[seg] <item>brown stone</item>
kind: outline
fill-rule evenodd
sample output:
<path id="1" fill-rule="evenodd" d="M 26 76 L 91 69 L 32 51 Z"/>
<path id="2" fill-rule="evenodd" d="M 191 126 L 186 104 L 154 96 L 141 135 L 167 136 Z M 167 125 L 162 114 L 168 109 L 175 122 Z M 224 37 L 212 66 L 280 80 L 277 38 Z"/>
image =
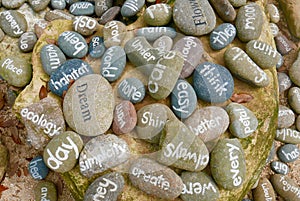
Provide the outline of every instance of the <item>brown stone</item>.
<path id="1" fill-rule="evenodd" d="M 278 51 L 279 52 L 283 55 L 285 55 L 289 53 L 293 48 L 292 46 L 292 42 L 287 39 L 283 34 L 279 33 L 274 39 L 275 39 L 276 47 Z"/>
<path id="2" fill-rule="evenodd" d="M 213 7 L 220 17 L 220 18 L 226 22 L 231 22 L 235 20 L 236 16 L 236 12 L 234 8 L 228 0 L 210 0 L 210 2 Z"/>
<path id="3" fill-rule="evenodd" d="M 259 180 L 258 186 L 253 190 L 253 194 L 255 201 L 266 201 L 273 200 L 275 201 L 276 199 L 275 191 L 274 190 L 271 183 L 270 182 L 267 178 L 262 178 L 264 179 Z"/>

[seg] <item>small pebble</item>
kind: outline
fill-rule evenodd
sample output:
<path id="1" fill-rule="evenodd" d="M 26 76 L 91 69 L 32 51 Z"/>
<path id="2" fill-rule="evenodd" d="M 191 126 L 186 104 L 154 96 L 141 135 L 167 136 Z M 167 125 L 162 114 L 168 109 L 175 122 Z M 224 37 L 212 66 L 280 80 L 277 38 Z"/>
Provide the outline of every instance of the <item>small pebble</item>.
<path id="1" fill-rule="evenodd" d="M 277 127 L 280 128 L 288 128 L 294 124 L 295 120 L 295 115 L 293 111 L 289 108 L 285 106 L 281 105 L 279 105 L 278 118 L 278 122 Z"/>
<path id="2" fill-rule="evenodd" d="M 220 50 L 224 48 L 230 44 L 234 39 L 236 35 L 236 28 L 230 23 L 224 23 L 220 25 L 213 30 L 210 35 L 210 47 L 215 50 Z"/>
<path id="3" fill-rule="evenodd" d="M 27 52 L 31 52 L 33 49 L 37 41 L 37 37 L 35 33 L 33 32 L 27 32 L 23 33 L 19 39 L 18 44 L 19 47 L 21 51 L 27 53 Z"/>
<path id="4" fill-rule="evenodd" d="M 95 14 L 99 17 L 100 17 L 109 9 L 113 6 L 113 0 L 95 0 Z"/>
<path id="5" fill-rule="evenodd" d="M 129 78 L 127 78 L 122 80 L 118 85 L 118 94 L 122 99 L 131 101 L 133 104 L 141 102 L 144 99 L 145 95 L 145 87 L 143 83 L 138 79 L 133 77 Z"/>
<path id="6" fill-rule="evenodd" d="M 258 185 L 253 191 L 253 196 L 255 201 L 261 201 L 276 200 L 276 195 L 271 183 L 267 178 L 262 178 L 261 180 L 260 178 Z"/>
<path id="7" fill-rule="evenodd" d="M 272 175 L 270 180 L 273 186 L 273 187 L 278 194 L 280 196 L 286 200 L 295 201 L 300 199 L 300 189 L 296 182 L 294 181 L 290 178 L 286 176 L 278 174 L 274 174 L 276 175 Z"/>
<path id="8" fill-rule="evenodd" d="M 288 102 L 291 107 L 291 108 L 296 114 L 300 114 L 300 88 L 298 87 L 293 87 L 289 89 L 288 94 Z"/>
<path id="9" fill-rule="evenodd" d="M 29 5 L 30 5 L 35 12 L 38 12 L 46 9 L 51 0 L 28 0 Z"/>
<path id="10" fill-rule="evenodd" d="M 157 3 L 159 4 L 155 4 L 148 7 L 147 8 L 144 13 L 143 18 L 145 22 L 146 23 L 151 26 L 163 26 L 168 24 L 172 18 L 172 9 L 170 5 L 163 3 Z"/>
<path id="11" fill-rule="evenodd" d="M 272 161 L 270 165 L 271 169 L 277 174 L 281 174 L 284 175 L 288 174 L 290 170 L 287 164 L 284 163 L 279 161 Z"/>
<path id="12" fill-rule="evenodd" d="M 42 156 L 38 156 L 34 158 L 29 162 L 28 169 L 30 174 L 34 179 L 39 180 L 45 179 L 49 172 L 49 169 L 44 162 Z"/>
<path id="13" fill-rule="evenodd" d="M 269 27 L 273 36 L 274 37 L 275 37 L 279 34 L 279 30 L 278 26 L 274 23 L 269 23 Z"/>
<path id="14" fill-rule="evenodd" d="M 277 64 L 276 65 L 276 69 L 278 69 L 283 66 L 284 62 L 284 58 L 279 52 L 280 58 Z"/>
<path id="15" fill-rule="evenodd" d="M 278 8 L 273 4 L 269 3 L 271 4 L 267 4 L 266 7 L 267 12 L 270 18 L 270 21 L 274 23 L 278 23 L 280 19 L 280 16 Z"/>
<path id="16" fill-rule="evenodd" d="M 93 37 L 90 43 L 89 44 L 89 49 L 88 53 L 90 57 L 95 58 L 100 58 L 104 53 L 106 49 L 104 43 L 103 37 L 97 36 L 93 36 Z"/>
<path id="17" fill-rule="evenodd" d="M 287 90 L 292 86 L 292 82 L 287 74 L 282 72 L 278 72 L 277 75 L 279 88 L 279 92 L 281 93 Z"/>
<path id="18" fill-rule="evenodd" d="M 51 0 L 51 2 L 50 2 L 53 9 L 58 9 L 62 10 L 66 8 L 66 1 L 64 0 Z"/>
<path id="19" fill-rule="evenodd" d="M 135 36 L 142 36 L 146 38 L 146 40 L 150 41 L 154 41 L 158 39 L 159 37 L 164 36 L 168 36 L 172 38 L 176 37 L 177 33 L 175 29 L 171 27 L 144 27 L 136 30 L 135 34 L 137 35 Z"/>
<path id="20" fill-rule="evenodd" d="M 64 52 L 66 56 L 73 58 L 82 58 L 87 54 L 88 50 L 88 46 L 84 37 L 78 33 L 73 31 L 66 31 L 59 35 L 58 40 L 58 45 L 60 49 Z"/>
<path id="21" fill-rule="evenodd" d="M 15 10 L 7 10 L 0 12 L 0 26 L 3 32 L 7 34 L 8 36 L 16 38 L 20 37 L 23 33 L 27 31 L 27 21 L 24 15 L 19 12 Z"/>
<path id="22" fill-rule="evenodd" d="M 286 144 L 282 146 L 277 150 L 277 155 L 280 160 L 281 161 L 285 163 L 289 163 L 295 161 L 299 158 L 300 152 L 299 147 L 298 149 L 297 145 L 291 144 Z"/>
<path id="23" fill-rule="evenodd" d="M 69 11 L 72 15 L 79 16 L 85 15 L 90 16 L 88 15 L 93 15 L 95 10 L 95 6 L 92 3 L 88 2 L 78 2 L 74 3 L 70 6 Z"/>
<path id="24" fill-rule="evenodd" d="M 67 131 L 63 133 L 54 137 L 47 145 L 44 150 L 43 157 L 46 164 L 50 169 L 56 172 L 62 173 L 67 172 L 74 168 L 77 162 L 77 160 L 81 151 L 83 147 L 83 142 L 80 136 L 76 133 L 72 131 Z"/>
<path id="25" fill-rule="evenodd" d="M 235 20 L 236 16 L 236 12 L 234 8 L 230 2 L 228 1 L 230 0 L 210 0 L 210 4 L 211 4 L 218 15 L 223 21 L 228 22 L 233 22 Z"/>
<path id="26" fill-rule="evenodd" d="M 278 51 L 279 52 L 283 55 L 285 55 L 289 53 L 293 48 L 292 46 L 292 42 L 287 39 L 283 34 L 279 33 L 274 39 L 275 39 L 276 47 Z"/>
<path id="27" fill-rule="evenodd" d="M 126 0 L 122 6 L 121 9 L 121 15 L 124 17 L 131 17 L 135 15 L 141 10 L 145 3 L 145 0 Z"/>
<path id="28" fill-rule="evenodd" d="M 98 24 L 104 25 L 110 21 L 112 21 L 117 17 L 120 12 L 121 8 L 118 6 L 114 6 L 110 8 L 104 13 L 103 14 L 100 18 L 98 22 L 100 23 Z"/>
<path id="29" fill-rule="evenodd" d="M 73 30 L 84 36 L 88 36 L 91 35 L 98 29 L 99 25 L 96 19 L 92 18 L 93 17 L 83 16 L 76 16 L 73 21 Z"/>
<path id="30" fill-rule="evenodd" d="M 34 190 L 34 194 L 35 200 L 38 200 L 57 201 L 57 189 L 54 183 L 53 183 L 49 181 L 41 181 L 35 186 Z"/>

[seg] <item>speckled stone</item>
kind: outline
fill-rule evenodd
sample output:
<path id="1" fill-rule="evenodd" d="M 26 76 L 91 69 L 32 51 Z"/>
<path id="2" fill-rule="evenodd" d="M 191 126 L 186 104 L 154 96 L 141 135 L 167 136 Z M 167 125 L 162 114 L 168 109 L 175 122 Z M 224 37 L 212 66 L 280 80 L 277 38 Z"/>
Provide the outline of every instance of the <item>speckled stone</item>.
<path id="1" fill-rule="evenodd" d="M 101 17 L 103 14 L 104 13 L 113 6 L 113 0 L 95 0 L 95 14 L 99 17 Z"/>
<path id="2" fill-rule="evenodd" d="M 244 155 L 244 151 L 241 144 L 237 138 L 229 139 L 224 138 L 218 141 L 217 145 L 216 145 L 211 153 L 210 167 L 212 175 L 218 185 L 227 190 L 236 189 L 242 186 L 246 175 L 246 160 Z"/>
<path id="3" fill-rule="evenodd" d="M 177 27 L 183 32 L 187 35 L 201 36 L 209 33 L 213 30 L 216 24 L 216 16 L 213 9 L 207 0 L 201 0 L 189 1 L 187 4 L 186 0 L 176 0 L 173 7 L 173 19 Z"/>
<path id="4" fill-rule="evenodd" d="M 58 45 L 61 50 L 68 56 L 72 58 L 82 58 L 87 54 L 88 50 L 88 46 L 84 37 L 78 33 L 73 31 L 66 31 L 59 35 L 58 40 Z"/>
<path id="5" fill-rule="evenodd" d="M 83 16 L 76 16 L 73 21 L 73 30 L 84 36 L 88 36 L 91 35 L 98 29 L 99 25 L 96 19 L 92 18 L 93 17 Z"/>
<path id="6" fill-rule="evenodd" d="M 163 26 L 169 23 L 172 18 L 172 9 L 170 5 L 163 3 L 160 3 L 152 5 L 148 7 L 147 8 L 143 16 L 144 21 L 149 25 L 152 26 Z"/>
<path id="7" fill-rule="evenodd" d="M 224 55 L 224 58 L 226 66 L 234 76 L 241 80 L 246 82 L 257 87 L 265 87 L 269 85 L 270 81 L 267 74 L 252 61 L 251 59 L 241 48 L 237 47 L 232 47 L 227 49 Z M 241 66 L 245 66 L 242 69 Z"/>
<path id="8" fill-rule="evenodd" d="M 74 168 L 77 162 L 77 160 L 81 151 L 83 147 L 83 142 L 80 136 L 76 133 L 72 131 L 66 131 L 54 137 L 47 145 L 44 150 L 43 155 L 44 160 L 46 165 L 53 171 L 62 173 L 67 172 Z"/>
<path id="9" fill-rule="evenodd" d="M 117 201 L 118 196 L 120 195 L 123 190 L 125 183 L 123 176 L 119 173 L 113 172 L 114 173 L 109 173 L 102 176 L 93 181 L 89 186 L 85 193 L 83 201 L 89 201 L 93 200 L 102 201 Z"/>
<path id="10" fill-rule="evenodd" d="M 124 50 L 121 46 L 112 46 L 106 50 L 102 58 L 100 67 L 100 71 L 101 75 L 109 81 L 111 82 L 115 81 L 120 77 L 124 70 L 126 65 L 126 54 Z"/>
<path id="11" fill-rule="evenodd" d="M 121 15 L 124 17 L 131 17 L 135 15 L 141 10 L 145 3 L 145 0 L 126 0 L 122 6 L 121 9 Z"/>
<path id="12" fill-rule="evenodd" d="M 113 113 L 115 102 L 113 91 L 111 86 L 107 80 L 98 74 L 89 74 L 91 75 L 86 75 L 77 80 L 69 89 L 66 94 L 64 98 L 63 105 L 63 111 L 66 121 L 71 128 L 80 134 L 86 136 L 96 136 L 104 133 L 110 128 L 113 118 Z"/>
<path id="13" fill-rule="evenodd" d="M 130 78 L 123 79 L 117 86 L 118 96 L 125 100 L 128 100 L 135 104 L 140 102 L 144 99 L 146 92 L 145 87 L 141 80 L 138 80 L 140 79 L 134 77 L 130 77 Z"/>
<path id="14" fill-rule="evenodd" d="M 262 31 L 263 19 L 263 13 L 260 6 L 258 4 L 251 2 L 240 8 L 237 14 L 236 20 L 235 23 L 239 39 L 243 42 L 249 42 L 247 41 L 258 39 Z"/>
<path id="15" fill-rule="evenodd" d="M 226 108 L 226 110 L 229 116 L 230 120 L 230 122 L 229 129 L 232 135 L 238 138 L 245 138 L 249 136 L 256 131 L 258 125 L 258 121 L 254 113 L 249 109 L 243 105 L 242 104 L 231 102 Z"/>
<path id="16" fill-rule="evenodd" d="M 212 6 L 216 12 L 220 17 L 223 21 L 228 22 L 233 22 L 235 20 L 236 16 L 236 12 L 234 8 L 230 2 L 228 1 L 230 0 L 211 0 L 209 1 Z"/>
<path id="17" fill-rule="evenodd" d="M 288 73 L 290 78 L 292 82 L 298 86 L 300 86 L 300 52 L 299 50 L 297 58 L 289 69 Z"/>
<path id="18" fill-rule="evenodd" d="M 120 12 L 121 8 L 118 6 L 114 6 L 110 8 L 105 12 L 103 13 L 98 22 L 100 23 L 98 24 L 104 25 L 110 21 L 112 21 L 117 17 Z"/>
<path id="19" fill-rule="evenodd" d="M 297 145 L 291 144 L 286 144 L 282 146 L 277 150 L 277 155 L 280 161 L 285 162 L 283 163 L 288 163 L 296 161 L 299 157 L 300 153 L 299 147 L 298 149 Z"/>
<path id="20" fill-rule="evenodd" d="M 282 162 L 278 161 L 272 161 L 270 165 L 272 170 L 277 174 L 281 174 L 284 175 L 288 174 L 290 170 L 289 169 L 288 165 Z"/>
<path id="21" fill-rule="evenodd" d="M 70 6 L 69 11 L 72 15 L 79 16 L 85 15 L 90 16 L 88 15 L 93 15 L 95 10 L 95 7 L 92 3 L 88 2 L 76 2 L 74 3 Z"/>
<path id="22" fill-rule="evenodd" d="M 186 78 L 190 76 L 192 74 L 199 63 L 201 58 L 204 53 L 203 45 L 201 41 L 197 38 L 192 36 L 185 36 L 179 40 L 174 44 L 173 49 L 179 51 L 182 55 L 184 59 L 184 63 L 183 68 L 180 74 L 181 79 L 182 78 Z"/>
<path id="23" fill-rule="evenodd" d="M 56 45 L 52 44 L 48 44 L 43 46 L 40 52 L 40 56 L 42 64 L 42 66 L 45 72 L 49 75 L 50 75 L 63 64 L 66 60 L 66 58 L 62 51 Z"/>
<path id="24" fill-rule="evenodd" d="M 32 67 L 28 60 L 15 56 L 8 56 L 10 57 L 6 57 L 1 60 L 0 61 L 0 75 L 3 79 L 7 81 L 8 84 L 18 87 L 23 87 L 27 85 L 31 80 L 32 76 Z"/>
<path id="25" fill-rule="evenodd" d="M 204 142 L 208 142 L 216 139 L 226 131 L 229 125 L 229 117 L 227 113 L 223 108 L 215 106 L 210 106 L 199 109 L 198 109 L 188 118 L 184 121 L 185 125 L 192 131 L 193 131 L 195 135 L 202 139 Z"/>
<path id="26" fill-rule="evenodd" d="M 219 50 L 224 48 L 230 44 L 234 39 L 236 35 L 236 30 L 235 26 L 230 23 L 224 23 L 220 25 L 213 30 L 210 35 L 210 47 L 215 50 Z"/>
<path id="27" fill-rule="evenodd" d="M 264 179 L 260 179 L 257 187 L 253 190 L 253 194 L 255 201 L 266 201 L 270 200 L 275 201 L 276 199 L 276 195 L 271 183 L 267 178 L 262 178 Z"/>
<path id="28" fill-rule="evenodd" d="M 114 111 L 114 115 L 112 129 L 115 134 L 124 134 L 129 133 L 135 128 L 137 121 L 137 114 L 134 105 L 129 101 L 123 100 L 125 101 L 122 101 L 118 104 L 115 107 Z"/>
<path id="29" fill-rule="evenodd" d="M 30 5 L 35 12 L 38 12 L 43 10 L 46 9 L 51 0 L 28 0 L 29 5 Z"/>
<path id="30" fill-rule="evenodd" d="M 292 86 L 292 82 L 287 74 L 282 72 L 278 72 L 277 75 L 279 87 L 279 92 L 281 93 L 287 90 Z"/>
<path id="31" fill-rule="evenodd" d="M 91 42 L 89 44 L 89 56 L 93 58 L 100 58 L 104 53 L 106 49 L 105 47 L 103 38 L 99 36 L 94 36 L 91 40 Z"/>
<path id="32" fill-rule="evenodd" d="M 294 124 L 295 120 L 295 115 L 293 111 L 289 108 L 285 106 L 281 105 L 279 105 L 278 118 L 278 123 L 277 127 L 280 128 L 288 128 Z"/>
<path id="33" fill-rule="evenodd" d="M 166 121 L 160 143 L 161 149 L 156 159 L 158 162 L 167 166 L 172 166 L 181 169 L 191 171 L 200 171 L 204 169 L 208 165 L 209 161 L 209 153 L 207 148 L 203 141 L 199 138 L 191 131 L 182 122 L 175 119 L 175 120 Z"/>
<path id="34" fill-rule="evenodd" d="M 246 52 L 251 58 L 255 63 L 263 69 L 268 69 L 276 66 L 281 56 L 277 51 L 277 50 L 270 45 L 262 41 L 256 40 L 252 40 L 248 42 L 246 46 Z"/>
<path id="35" fill-rule="evenodd" d="M 72 80 L 76 80 L 83 76 L 94 73 L 92 69 L 88 63 L 82 60 L 78 59 L 70 59 L 65 62 L 51 74 L 49 83 L 48 84 L 50 91 L 59 96 L 62 96 L 64 93 L 64 91 L 68 91 L 69 85 Z"/>
<path id="36" fill-rule="evenodd" d="M 234 83 L 233 78 L 230 72 L 224 67 L 220 65 L 214 63 L 208 62 L 204 62 L 206 63 L 199 64 L 196 68 L 193 75 L 193 85 L 198 98 L 204 101 L 212 103 L 219 103 L 224 102 L 232 96 L 234 88 Z"/>
<path id="37" fill-rule="evenodd" d="M 34 188 L 34 194 L 35 200 L 42 200 L 53 201 L 57 201 L 57 191 L 56 187 L 54 183 L 50 181 L 40 181 L 39 184 L 38 182 Z"/>
<path id="38" fill-rule="evenodd" d="M 98 173 L 104 172 L 104 171 L 117 166 L 127 161 L 130 156 L 130 152 L 128 144 L 122 139 L 112 134 L 104 134 L 91 139 L 87 142 L 84 147 L 80 154 L 79 161 L 80 170 L 81 174 L 89 178 Z"/>
<path id="39" fill-rule="evenodd" d="M 33 32 L 26 32 L 22 34 L 18 41 L 18 45 L 21 51 L 27 53 L 27 52 L 31 52 L 33 49 L 37 41 L 37 37 L 35 33 Z"/>
<path id="40" fill-rule="evenodd" d="M 300 189 L 296 182 L 294 181 L 290 178 L 286 176 L 278 174 L 274 174 L 276 175 L 272 175 L 270 180 L 276 193 L 280 196 L 286 200 L 295 201 L 300 199 Z"/>
<path id="41" fill-rule="evenodd" d="M 293 87 L 289 89 L 288 94 L 288 102 L 291 107 L 291 108 L 296 114 L 300 114 L 300 88 L 298 87 Z"/>
<path id="42" fill-rule="evenodd" d="M 270 3 L 266 5 L 266 9 L 268 16 L 269 14 L 270 20 L 270 21 L 274 23 L 278 23 L 280 19 L 280 16 L 278 8 L 273 4 Z"/>
<path id="43" fill-rule="evenodd" d="M 139 189 L 150 195 L 156 196 L 156 197 L 165 199 L 172 200 L 179 196 L 181 194 L 183 187 L 183 183 L 181 178 L 171 169 L 166 166 L 162 165 L 151 159 L 145 158 L 139 158 L 134 161 L 131 165 L 129 171 L 129 177 L 132 184 Z"/>
<path id="44" fill-rule="evenodd" d="M 15 10 L 6 10 L 1 12 L 0 13 L 0 26 L 1 28 L 8 36 L 16 38 L 16 37 L 20 37 L 23 33 L 27 31 L 27 26 L 28 28 L 27 21 L 24 15 L 19 12 Z"/>

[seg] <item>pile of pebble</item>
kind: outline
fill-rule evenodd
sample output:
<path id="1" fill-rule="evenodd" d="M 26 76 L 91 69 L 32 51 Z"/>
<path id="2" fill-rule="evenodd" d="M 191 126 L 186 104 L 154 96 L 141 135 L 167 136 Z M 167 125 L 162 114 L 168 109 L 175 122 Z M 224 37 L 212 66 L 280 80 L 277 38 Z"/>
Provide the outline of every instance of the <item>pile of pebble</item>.
<path id="1" fill-rule="evenodd" d="M 291 50 L 287 38 L 280 33 L 276 24 L 279 20 L 279 13 L 275 5 L 267 4 L 266 9 L 271 21 L 270 26 L 276 42 L 277 50 L 270 45 L 258 39 L 262 32 L 263 12 L 258 4 L 244 0 L 224 0 L 220 1 L 194 0 L 176 0 L 172 5 L 142 0 L 127 0 L 120 6 L 115 6 L 112 0 L 92 0 L 83 2 L 74 0 L 30 0 L 26 2 L 35 12 L 41 12 L 49 7 L 53 9 L 46 12 L 45 18 L 34 25 L 34 32 L 27 32 L 28 26 L 25 16 L 15 10 L 24 4 L 25 0 L 11 1 L 2 0 L 3 9 L 0 14 L 0 40 L 4 37 L 19 37 L 19 47 L 21 52 L 31 52 L 49 22 L 58 19 L 72 20 L 73 30 L 61 33 L 55 43 L 44 45 L 39 53 L 43 69 L 49 77 L 48 87 L 50 91 L 62 99 L 62 106 L 48 97 L 21 109 L 20 115 L 28 131 L 28 138 L 32 146 L 37 149 L 43 149 L 43 155 L 35 158 L 29 163 L 29 171 L 33 178 L 42 180 L 35 188 L 36 200 L 58 200 L 55 185 L 45 179 L 49 170 L 61 173 L 69 172 L 79 163 L 80 173 L 88 178 L 103 173 L 92 182 L 85 193 L 84 200 L 116 200 L 124 189 L 125 181 L 122 172 L 104 172 L 119 166 L 126 166 L 131 184 L 148 194 L 161 198 L 172 200 L 179 197 L 183 200 L 219 200 L 219 188 L 230 190 L 241 188 L 247 173 L 245 155 L 239 139 L 246 138 L 255 133 L 258 126 L 258 120 L 253 112 L 241 103 L 232 102 L 225 107 L 213 106 L 198 108 L 198 99 L 213 104 L 224 103 L 230 99 L 234 90 L 234 77 L 254 87 L 261 88 L 266 87 L 271 83 L 265 70 L 276 67 L 282 67 L 284 56 Z M 295 161 L 299 156 L 300 132 L 289 127 L 295 123 L 295 113 L 300 114 L 300 94 L 299 57 L 291 67 L 289 76 L 278 72 L 278 79 L 281 92 L 289 89 L 289 102 L 292 109 L 280 105 L 276 140 L 287 143 L 277 150 L 279 161 L 272 161 L 271 166 L 276 174 L 271 177 L 271 184 L 266 178 L 260 181 L 254 191 L 254 201 L 267 200 L 268 196 L 275 200 L 275 191 L 287 200 L 300 200 L 300 188 L 290 179 L 284 175 L 288 173 L 288 163 Z M 32 80 L 32 65 L 21 58 L 11 55 L 0 60 L 0 76 L 14 87 L 25 87 Z M 118 135 L 134 133 L 135 137 L 160 146 L 160 150 L 150 156 L 135 157 L 130 151 L 130 145 Z M 197 36 L 207 35 L 210 37 L 210 47 L 217 51 L 227 48 L 224 54 L 225 66 L 210 62 L 198 62 L 205 52 L 201 41 Z M 134 18 L 143 11 L 143 20 L 148 26 L 131 31 L 132 37 L 128 37 L 126 25 L 121 19 Z M 145 79 L 138 77 L 128 77 L 120 80 L 126 69 L 128 63 L 141 70 Z M 160 103 L 146 104 L 136 112 L 135 105 L 144 101 L 146 95 L 157 101 L 170 97 L 170 107 Z M 84 58 L 102 59 L 97 74 L 94 69 Z M 247 44 L 245 48 L 228 46 L 235 38 Z M 225 22 L 216 27 L 216 14 Z M 220 138 L 228 130 L 233 138 Z M 169 26 L 172 21 L 184 35 L 178 33 L 174 27 Z M 101 27 L 102 35 L 92 36 Z M 203 171 L 209 165 L 211 176 Z M 296 119 L 296 126 L 300 130 L 300 118 Z M 181 169 L 181 174 L 175 173 L 174 168 Z M 291 88 L 292 82 L 297 86 Z M 215 146 L 208 146 L 211 142 Z"/>

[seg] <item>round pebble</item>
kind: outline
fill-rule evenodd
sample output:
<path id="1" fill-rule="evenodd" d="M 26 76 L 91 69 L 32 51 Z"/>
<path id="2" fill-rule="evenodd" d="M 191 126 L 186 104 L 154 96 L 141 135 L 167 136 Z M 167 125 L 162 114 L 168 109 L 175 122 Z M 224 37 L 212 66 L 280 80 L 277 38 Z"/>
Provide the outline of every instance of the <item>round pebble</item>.
<path id="1" fill-rule="evenodd" d="M 46 165 L 52 170 L 56 172 L 62 173 L 67 172 L 74 168 L 77 162 L 77 160 L 81 151 L 83 147 L 83 142 L 80 136 L 76 133 L 72 131 L 67 131 L 63 133 L 54 137 L 47 145 L 44 150 L 43 155 L 44 160 Z"/>
<path id="2" fill-rule="evenodd" d="M 267 4 L 266 7 L 267 12 L 270 18 L 270 21 L 274 23 L 278 23 L 280 19 L 280 16 L 278 8 L 273 4 L 269 3 L 271 4 Z"/>
<path id="3" fill-rule="evenodd" d="M 285 55 L 289 53 L 293 48 L 292 46 L 292 42 L 287 39 L 283 34 L 279 33 L 274 39 L 275 39 L 276 47 L 278 51 L 279 52 L 283 55 Z"/>
<path id="4" fill-rule="evenodd" d="M 145 88 L 144 84 L 138 79 L 133 77 L 131 78 L 127 78 L 121 81 L 118 85 L 118 94 L 122 99 L 131 101 L 133 104 L 141 102 L 144 99 L 145 95 Z"/>
<path id="5" fill-rule="evenodd" d="M 285 106 L 281 105 L 279 105 L 278 118 L 278 123 L 277 127 L 280 128 L 288 128 L 294 124 L 295 120 L 295 115 L 293 111 L 289 108 Z"/>
<path id="6" fill-rule="evenodd" d="M 234 83 L 233 78 L 230 72 L 224 67 L 220 65 L 213 63 L 209 62 L 205 62 L 197 66 L 194 72 L 193 77 L 193 85 L 198 98 L 207 102 L 212 103 L 219 103 L 224 102 L 232 96 L 234 88 Z"/>
<path id="7" fill-rule="evenodd" d="M 287 74 L 282 72 L 278 72 L 277 75 L 279 88 L 279 92 L 281 93 L 287 90 L 292 86 L 292 82 Z"/>
<path id="8" fill-rule="evenodd" d="M 33 32 L 27 32 L 23 33 L 19 39 L 18 44 L 19 47 L 21 51 L 27 53 L 27 52 L 31 52 L 33 49 L 37 41 L 37 37 L 35 33 Z"/>
<path id="9" fill-rule="evenodd" d="M 74 3 L 70 6 L 69 11 L 72 15 L 79 16 L 85 15 L 90 16 L 88 15 L 93 15 L 95 10 L 95 7 L 92 3 L 88 2 L 76 2 Z"/>
<path id="10" fill-rule="evenodd" d="M 91 17 L 85 16 L 77 16 L 74 18 L 73 25 L 73 30 L 84 36 L 88 36 L 93 34 L 97 29 L 99 25 L 98 24 L 97 20 Z"/>
<path id="11" fill-rule="evenodd" d="M 27 21 L 24 15 L 19 12 L 15 10 L 5 10 L 0 13 L 0 26 L 2 29 L 8 36 L 16 38 L 20 37 L 23 33 L 27 31 Z"/>
<path id="12" fill-rule="evenodd" d="M 216 22 L 216 16 L 212 7 L 211 6 L 208 1 L 204 0 L 198 0 L 186 2 L 185 0 L 176 0 L 173 7 L 173 19 L 177 27 L 183 32 L 187 35 L 199 36 L 204 35 L 209 33 L 215 28 Z M 201 15 L 198 14 L 201 13 Z"/>
<path id="13" fill-rule="evenodd" d="M 100 67 L 100 71 L 101 75 L 109 81 L 111 82 L 115 81 L 120 77 L 123 72 L 126 65 L 126 54 L 124 50 L 121 46 L 112 46 L 106 50 L 102 58 Z"/>
<path id="14" fill-rule="evenodd" d="M 144 13 L 143 18 L 146 23 L 151 26 L 163 26 L 169 23 L 172 18 L 172 9 L 170 5 L 163 3 L 157 3 L 159 4 L 155 4 L 148 7 L 147 8 Z"/>
<path id="15" fill-rule="evenodd" d="M 44 162 L 42 156 L 38 156 L 34 158 L 29 162 L 28 169 L 30 174 L 34 179 L 39 180 L 45 179 L 45 178 L 48 174 L 49 173 L 49 169 Z"/>
<path id="16" fill-rule="evenodd" d="M 124 134 L 129 133 L 135 128 L 137 121 L 137 114 L 134 105 L 129 101 L 124 100 L 115 106 L 114 113 L 112 129 L 115 134 Z"/>
<path id="17" fill-rule="evenodd" d="M 145 0 L 126 0 L 122 6 L 121 9 L 121 15 L 124 17 L 131 17 L 135 15 L 141 10 L 145 3 Z"/>
<path id="18" fill-rule="evenodd" d="M 103 37 L 97 36 L 93 36 L 93 38 L 92 38 L 90 43 L 89 44 L 89 48 L 88 53 L 89 51 L 89 56 L 93 58 L 100 58 L 104 53 L 106 49 L 104 43 Z"/>
<path id="19" fill-rule="evenodd" d="M 63 111 L 66 121 L 70 127 L 78 133 L 85 136 L 96 136 L 104 133 L 110 128 L 113 118 L 113 113 L 115 102 L 113 91 L 111 86 L 107 80 L 98 74 L 89 74 L 91 75 L 86 75 L 77 80 L 68 90 L 64 98 L 63 103 Z"/>
<path id="20" fill-rule="evenodd" d="M 55 184 L 49 181 L 41 181 L 35 186 L 34 190 L 34 194 L 35 200 L 42 200 L 53 201 L 57 201 L 57 190 Z"/>
<path id="21" fill-rule="evenodd" d="M 109 9 L 113 6 L 113 0 L 95 0 L 95 14 L 100 17 L 101 16 Z"/>
<path id="22" fill-rule="evenodd" d="M 53 44 L 48 44 L 43 46 L 40 52 L 40 55 L 42 66 L 45 72 L 49 75 L 50 75 L 60 67 L 66 60 L 66 58 L 64 54 L 60 49 L 60 48 Z"/>
<path id="23" fill-rule="evenodd" d="M 226 108 L 226 110 L 229 116 L 230 120 L 230 122 L 229 129 L 232 135 L 238 138 L 245 138 L 249 136 L 256 131 L 258 125 L 258 121 L 254 113 L 246 107 L 241 104 L 235 103 L 230 103 Z"/>
<path id="24" fill-rule="evenodd" d="M 8 84 L 18 87 L 23 87 L 27 85 L 31 80 L 32 76 L 32 67 L 30 63 L 26 60 L 20 57 L 15 56 L 12 56 L 4 58 L 0 61 L 0 67 L 1 65 L 0 71 L 0 75 L 3 79 L 7 81 Z"/>
<path id="25" fill-rule="evenodd" d="M 284 163 L 279 161 L 272 161 L 270 165 L 271 169 L 277 174 L 281 174 L 284 175 L 288 174 L 290 170 L 287 164 Z"/>
<path id="26" fill-rule="evenodd" d="M 278 194 L 280 196 L 286 200 L 295 200 L 295 201 L 300 199 L 300 193 L 299 195 L 300 190 L 299 186 L 290 178 L 286 176 L 278 174 L 275 174 L 271 176 L 271 182 L 275 190 Z"/>
<path id="27" fill-rule="evenodd" d="M 253 191 L 253 196 L 255 201 L 261 201 L 272 200 L 276 200 L 276 195 L 271 183 L 267 178 L 262 178 L 261 180 L 260 178 L 258 185 Z"/>
<path id="28" fill-rule="evenodd" d="M 88 46 L 86 42 L 84 37 L 78 33 L 73 31 L 66 31 L 59 35 L 58 41 L 58 45 L 63 52 L 68 56 L 72 58 L 82 58 L 87 54 L 88 50 Z"/>
<path id="29" fill-rule="evenodd" d="M 288 102 L 291 107 L 291 108 L 296 114 L 300 114 L 300 88 L 298 87 L 293 87 L 289 89 L 288 94 Z"/>
<path id="30" fill-rule="evenodd" d="M 299 158 L 300 152 L 299 147 L 298 149 L 297 145 L 291 144 L 286 144 L 282 146 L 277 150 L 277 155 L 281 162 L 287 163 L 295 161 Z"/>
<path id="31" fill-rule="evenodd" d="M 30 5 L 35 12 L 38 12 L 46 9 L 51 0 L 28 0 L 29 5 Z"/>
<path id="32" fill-rule="evenodd" d="M 230 23 L 224 23 L 220 25 L 213 30 L 210 35 L 210 47 L 215 50 L 220 50 L 224 48 L 230 44 L 234 39 L 236 35 L 236 28 Z"/>
<path id="33" fill-rule="evenodd" d="M 64 0 L 51 0 L 51 2 L 50 2 L 53 9 L 58 9 L 62 10 L 66 8 L 66 1 Z"/>

